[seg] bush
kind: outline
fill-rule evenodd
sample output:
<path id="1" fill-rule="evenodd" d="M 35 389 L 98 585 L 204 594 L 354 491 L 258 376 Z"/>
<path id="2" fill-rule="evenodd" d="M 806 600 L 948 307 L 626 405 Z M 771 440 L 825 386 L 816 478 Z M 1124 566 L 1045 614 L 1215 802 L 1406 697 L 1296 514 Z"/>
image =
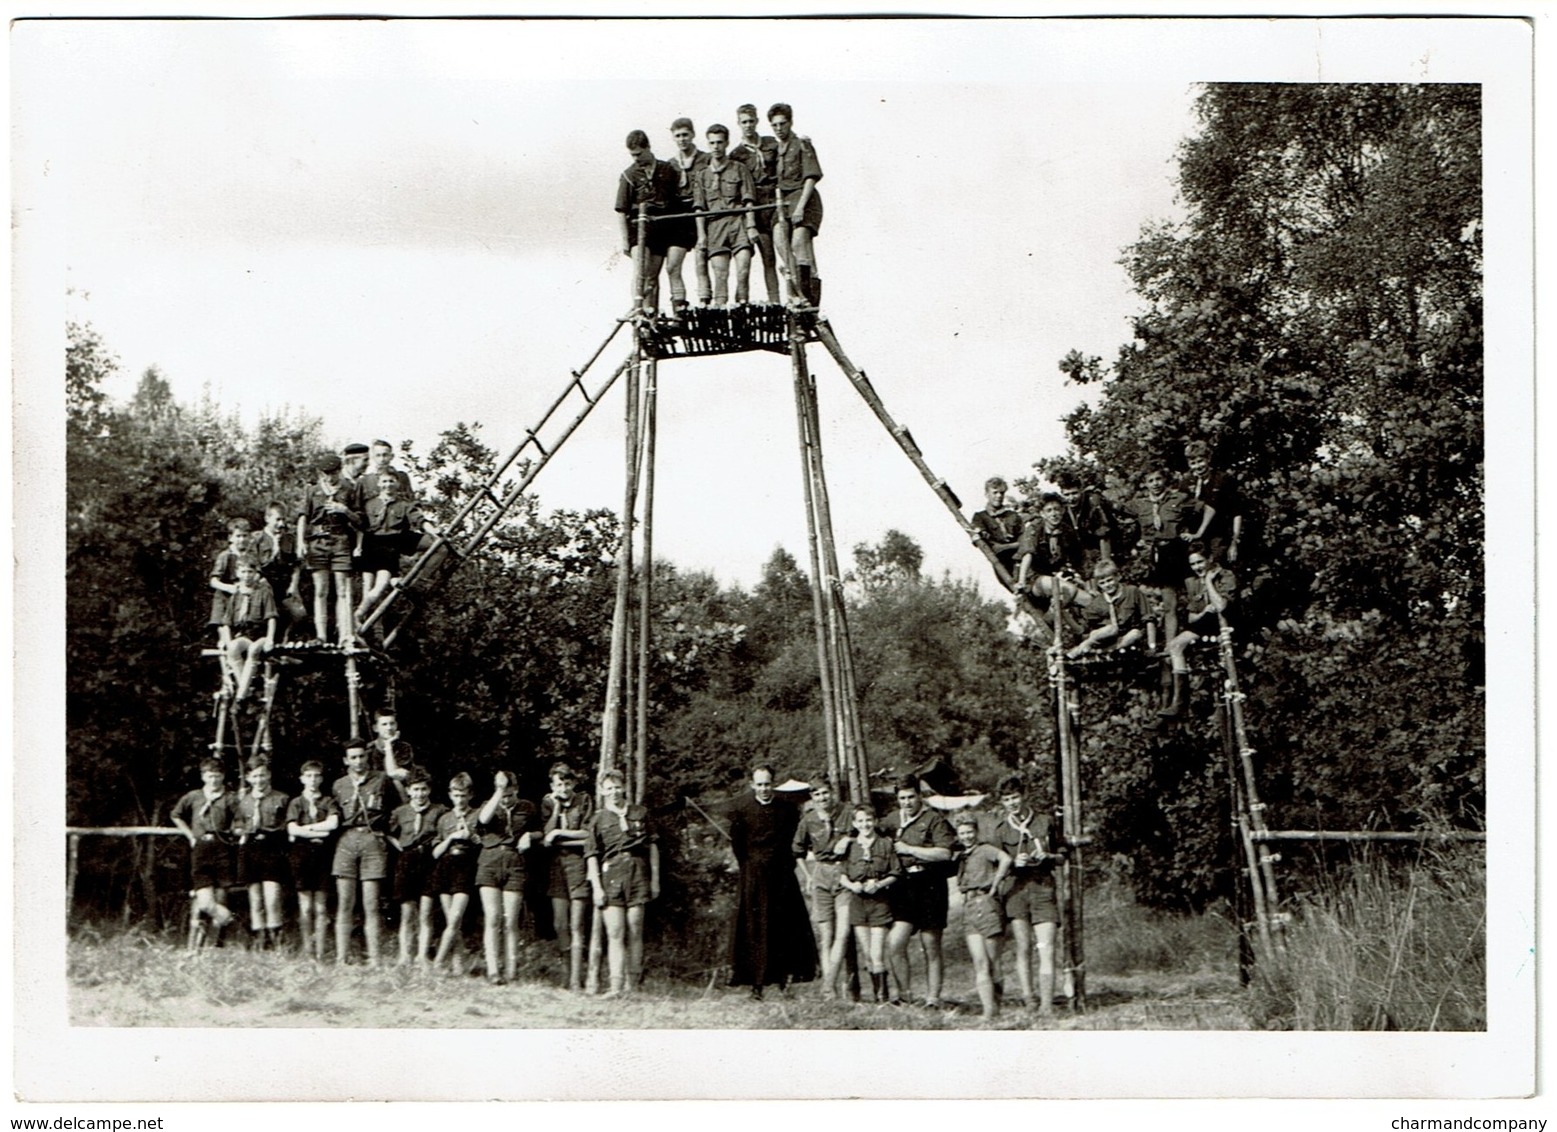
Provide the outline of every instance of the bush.
<path id="1" fill-rule="evenodd" d="M 1327 880 L 1316 893 L 1300 897 L 1286 935 L 1285 955 L 1257 966 L 1251 997 L 1251 1014 L 1266 1029 L 1356 1030 L 1482 1030 L 1486 1028 L 1485 865 L 1481 846 L 1426 848 L 1403 866 L 1362 854 L 1342 878 Z"/>

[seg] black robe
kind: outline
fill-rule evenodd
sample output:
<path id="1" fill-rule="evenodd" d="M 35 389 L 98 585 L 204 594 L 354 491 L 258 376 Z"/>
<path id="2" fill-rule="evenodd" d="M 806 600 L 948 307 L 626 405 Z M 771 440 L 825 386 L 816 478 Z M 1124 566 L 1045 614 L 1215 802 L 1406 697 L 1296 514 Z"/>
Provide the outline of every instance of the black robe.
<path id="1" fill-rule="evenodd" d="M 782 985 L 786 981 L 811 981 L 817 973 L 817 952 L 808 913 L 795 872 L 792 844 L 800 816 L 795 805 L 778 798 L 763 806 L 749 793 L 729 806 L 731 844 L 740 867 L 739 898 L 732 938 L 732 986 Z"/>

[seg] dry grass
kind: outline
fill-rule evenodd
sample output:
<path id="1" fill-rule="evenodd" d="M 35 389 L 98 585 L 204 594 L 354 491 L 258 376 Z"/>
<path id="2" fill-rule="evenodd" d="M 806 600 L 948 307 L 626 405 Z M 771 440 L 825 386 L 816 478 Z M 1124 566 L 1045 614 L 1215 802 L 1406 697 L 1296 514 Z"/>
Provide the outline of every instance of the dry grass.
<path id="1" fill-rule="evenodd" d="M 1485 901 L 1484 859 L 1479 847 L 1425 850 L 1407 865 L 1392 867 L 1376 859 L 1362 859 L 1340 879 L 1327 879 L 1318 893 L 1303 899 L 1286 933 L 1285 957 L 1257 968 L 1250 1010 L 1259 1024 L 1272 1029 L 1339 1030 L 1482 1030 L 1486 1028 Z"/>
<path id="2" fill-rule="evenodd" d="M 653 968 L 642 992 L 616 1001 L 568 993 L 558 986 L 563 971 L 552 944 L 537 942 L 526 947 L 518 983 L 492 988 L 481 978 L 434 975 L 421 970 L 318 964 L 286 952 L 252 952 L 238 946 L 187 953 L 170 937 L 79 929 L 67 945 L 71 1020 L 76 1025 L 137 1026 L 479 1028 L 962 1030 L 967 1029 L 1248 1029 L 1232 964 L 1211 970 L 1198 950 L 1177 949 L 1178 964 L 1163 963 L 1161 939 L 1148 945 L 1156 966 L 1145 969 L 1098 968 L 1088 983 L 1089 1011 L 1040 1018 L 1016 1004 L 989 1023 L 980 1018 L 956 908 L 946 938 L 945 1009 L 879 1007 L 824 1000 L 817 985 L 798 985 L 788 997 L 771 991 L 761 1003 L 722 985 L 722 971 L 708 971 L 699 980 L 674 979 Z M 1107 949 L 1110 936 L 1130 929 L 1138 909 L 1103 906 L 1093 943 Z M 1173 918 L 1149 917 L 1159 936 L 1198 929 L 1173 924 Z M 923 960 L 911 945 L 914 987 L 923 993 Z M 1006 981 L 1014 989 L 1008 958 Z"/>

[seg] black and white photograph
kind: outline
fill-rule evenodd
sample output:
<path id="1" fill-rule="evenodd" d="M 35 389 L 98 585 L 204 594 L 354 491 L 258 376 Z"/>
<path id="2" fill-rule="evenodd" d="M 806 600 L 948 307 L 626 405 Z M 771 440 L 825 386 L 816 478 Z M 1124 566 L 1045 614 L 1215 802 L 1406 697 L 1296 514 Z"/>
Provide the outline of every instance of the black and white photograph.
<path id="1" fill-rule="evenodd" d="M 16 1081 L 20 1101 L 1110 1097 L 1515 1097 L 1536 1089 L 1532 26 L 1517 18 L 439 18 L 21 18 L 10 23 L 13 325 Z"/>

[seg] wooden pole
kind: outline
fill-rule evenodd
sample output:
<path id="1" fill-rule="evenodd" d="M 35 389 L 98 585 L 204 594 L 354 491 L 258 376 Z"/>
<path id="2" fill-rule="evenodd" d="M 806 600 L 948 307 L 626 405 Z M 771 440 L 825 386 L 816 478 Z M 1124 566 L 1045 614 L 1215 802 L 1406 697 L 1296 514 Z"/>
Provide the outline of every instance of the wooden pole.
<path id="1" fill-rule="evenodd" d="M 1265 832 L 1264 803 L 1260 800 L 1253 760 L 1254 750 L 1250 744 L 1244 718 L 1243 705 L 1246 695 L 1240 690 L 1231 629 L 1224 619 L 1219 636 L 1219 651 L 1225 674 L 1224 695 L 1243 780 L 1246 817 L 1251 835 Z M 1255 853 L 1263 882 L 1266 912 L 1271 918 L 1270 935 L 1277 951 L 1284 951 L 1285 945 L 1282 919 L 1279 915 L 1279 898 L 1274 869 L 1278 856 L 1260 847 Z"/>
<path id="2" fill-rule="evenodd" d="M 345 675 L 348 698 L 348 709 L 350 714 L 349 731 L 349 738 L 355 740 L 362 739 L 360 689 L 360 675 L 357 665 L 355 650 L 348 647 L 345 652 Z"/>
<path id="3" fill-rule="evenodd" d="M 1080 768 L 1070 685 L 1065 665 L 1063 609 L 1064 601 L 1061 579 L 1055 577 L 1052 604 L 1054 643 L 1048 656 L 1055 700 L 1057 739 L 1057 761 L 1060 781 L 1063 833 L 1068 850 L 1060 870 L 1064 877 L 1063 930 L 1062 950 L 1073 1010 L 1080 1012 L 1086 1009 L 1084 943 L 1084 881 L 1082 847 L 1085 842 L 1081 810 Z"/>
<path id="4" fill-rule="evenodd" d="M 641 804 L 646 796 L 648 737 L 649 669 L 651 653 L 651 609 L 653 585 L 653 522 L 657 412 L 657 362 L 651 358 L 648 362 L 644 394 L 645 408 L 642 415 L 644 483 L 639 602 L 639 622 L 637 660 L 636 755 L 632 799 Z"/>
<path id="5" fill-rule="evenodd" d="M 637 492 L 638 420 L 640 373 L 644 360 L 643 337 L 640 329 L 634 361 L 628 372 L 625 425 L 626 470 L 622 514 L 622 528 L 618 553 L 615 604 L 613 615 L 610 659 L 605 706 L 603 710 L 599 770 L 601 774 L 614 768 L 620 743 L 620 732 L 626 657 L 626 641 L 632 573 L 634 516 Z"/>
<path id="6" fill-rule="evenodd" d="M 805 332 L 792 312 L 789 318 L 791 364 L 803 404 L 812 457 L 812 487 L 829 629 L 829 644 L 835 658 L 835 702 L 840 728 L 840 760 L 850 781 L 850 793 L 855 800 L 869 799 L 868 761 L 858 713 L 857 687 L 854 677 L 852 650 L 848 629 L 825 474 L 815 385 L 805 359 Z"/>
<path id="7" fill-rule="evenodd" d="M 80 834 L 73 832 L 67 835 L 67 917 L 73 909 L 75 888 L 78 870 L 78 864 L 80 840 Z"/>
<path id="8" fill-rule="evenodd" d="M 852 775 L 846 773 L 839 759 L 840 730 L 835 698 L 836 663 L 830 647 L 823 573 L 821 566 L 815 492 L 814 446 L 806 407 L 807 391 L 801 368 L 792 363 L 799 443 L 802 464 L 810 571 L 810 583 L 819 677 L 824 719 L 824 741 L 829 781 L 839 796 L 853 802 L 862 801 L 855 792 Z"/>

